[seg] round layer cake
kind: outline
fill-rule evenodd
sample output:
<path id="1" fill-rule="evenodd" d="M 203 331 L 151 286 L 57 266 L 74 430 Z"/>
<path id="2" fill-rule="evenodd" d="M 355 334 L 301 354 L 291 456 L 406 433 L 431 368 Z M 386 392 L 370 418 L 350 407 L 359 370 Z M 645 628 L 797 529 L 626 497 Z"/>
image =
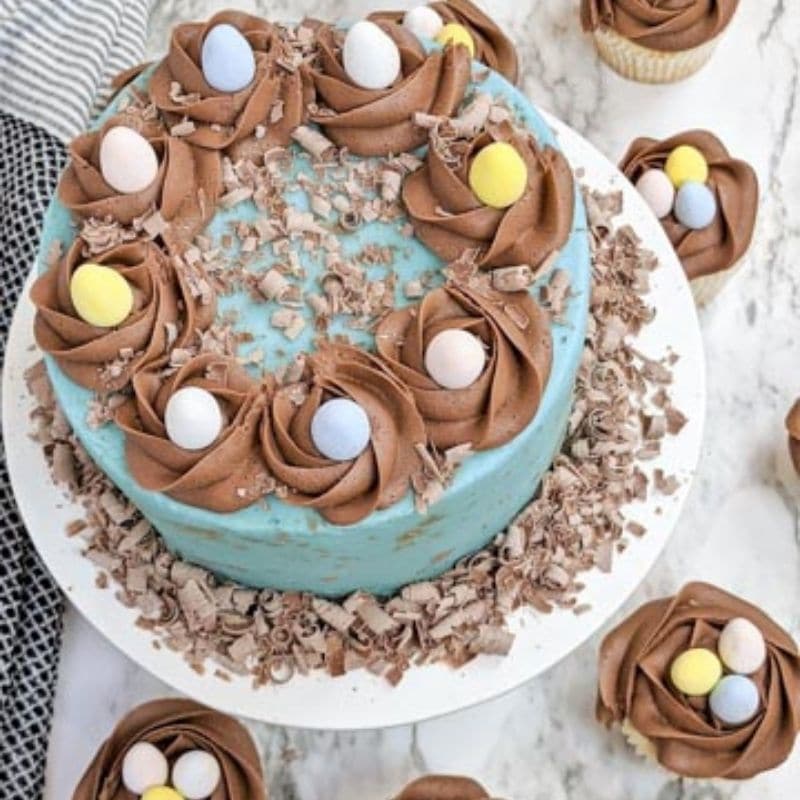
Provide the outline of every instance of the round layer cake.
<path id="1" fill-rule="evenodd" d="M 333 510 L 306 501 L 297 488 L 275 481 L 279 488 L 250 502 L 205 502 L 212 489 L 201 484 L 184 493 L 148 490 L 141 485 L 158 481 L 162 466 L 152 454 L 132 453 L 141 409 L 117 415 L 117 423 L 97 425 L 90 412 L 97 392 L 78 384 L 75 372 L 50 355 L 45 358 L 58 402 L 88 454 L 161 533 L 171 550 L 223 577 L 253 586 L 340 596 L 361 588 L 379 595 L 430 577 L 481 547 L 508 524 L 535 494 L 542 477 L 558 453 L 569 419 L 574 383 L 583 350 L 591 282 L 587 221 L 577 185 L 570 188 L 573 195 L 569 233 L 536 282 L 522 290 L 535 299 L 557 269 L 562 284 L 569 282 L 565 308 L 547 317 L 553 360 L 534 417 L 510 437 L 483 430 L 484 447 L 461 447 L 451 424 L 428 429 L 426 443 L 408 440 L 435 474 L 443 452 L 461 463 L 439 481 L 435 496 L 420 498 L 408 478 L 391 502 L 378 503 L 364 514 L 353 503 Z M 425 166 L 426 147 L 384 157 L 359 157 L 341 150 L 335 157 L 309 152 L 308 140 L 284 148 L 260 147 L 258 154 L 227 153 L 222 169 L 228 191 L 211 215 L 199 199 L 200 217 L 211 217 L 199 245 L 176 246 L 162 230 L 149 231 L 173 258 L 199 262 L 217 289 L 216 324 L 236 332 L 239 358 L 255 381 L 261 381 L 241 413 L 260 416 L 259 468 L 260 479 L 295 471 L 270 468 L 280 447 L 279 412 L 271 399 L 277 391 L 274 376 L 345 343 L 368 355 L 358 369 L 375 368 L 381 374 L 397 355 L 381 332 L 419 319 L 428 304 L 448 302 L 440 287 L 447 285 L 450 299 L 470 297 L 470 289 L 458 288 L 458 266 L 470 237 L 445 235 L 420 219 L 410 180 Z M 363 279 L 391 295 L 378 319 L 329 313 L 323 327 L 313 306 L 330 267 L 332 251 L 363 266 Z M 504 108 L 511 123 L 531 134 L 539 148 L 559 149 L 544 119 L 504 77 L 473 63 L 471 82 L 454 117 L 488 100 L 493 108 Z M 387 165 L 406 172 L 396 213 L 352 218 L 318 198 L 329 198 L 355 173 L 380 173 Z M 252 196 L 236 189 L 231 171 L 249 159 L 260 163 L 274 159 L 273 175 L 285 186 L 282 201 L 299 226 L 297 236 L 254 242 L 246 233 L 270 228 L 270 217 Z M 38 265 L 41 275 L 50 268 L 54 244 L 68 251 L 81 228 L 70 210 L 58 198 L 48 208 Z M 138 77 L 96 123 L 98 131 L 158 80 L 158 68 Z M 536 389 L 513 370 L 495 387 L 504 404 Z M 404 386 L 402 366 L 381 381 L 421 407 L 425 391 Z M 329 108 L 310 116 L 338 146 L 341 142 L 334 122 L 325 123 L 334 116 Z M 531 238 L 548 233 L 546 222 L 517 231 L 517 250 L 524 249 Z M 137 393 L 147 380 L 174 381 L 178 364 L 147 377 L 147 363 L 138 378 Z M 398 437 L 412 436 L 406 419 L 391 408 L 388 418 Z M 194 127 L 171 119 L 173 135 L 192 142 Z M 246 276 L 225 272 L 225 264 L 247 262 Z M 373 447 L 380 462 L 382 445 L 375 429 L 380 422 L 372 417 Z M 239 459 L 230 465 L 231 474 L 251 475 Z M 249 486 L 236 486 L 237 498 L 249 501 Z M 302 127 L 305 134 L 321 130 L 310 120 Z M 435 209 L 446 227 L 454 215 Z M 290 301 L 277 297 L 288 280 Z M 519 290 L 507 294 L 510 306 L 519 301 Z M 186 186 L 191 203 L 197 186 Z M 542 198 L 553 187 L 541 186 Z M 439 49 L 428 41 L 429 54 Z"/>

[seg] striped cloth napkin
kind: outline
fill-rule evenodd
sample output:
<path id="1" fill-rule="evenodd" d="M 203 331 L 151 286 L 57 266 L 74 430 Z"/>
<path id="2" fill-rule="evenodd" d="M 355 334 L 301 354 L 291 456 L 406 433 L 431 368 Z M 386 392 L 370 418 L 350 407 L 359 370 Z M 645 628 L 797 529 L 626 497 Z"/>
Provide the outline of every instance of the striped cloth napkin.
<path id="1" fill-rule="evenodd" d="M 86 128 L 93 115 L 108 100 L 112 76 L 142 60 L 151 0 L 0 0 L 0 291 L 0 360 L 4 360 L 6 343 L 12 314 L 36 254 L 42 218 L 66 159 L 65 143 Z M 6 800 L 34 800 L 41 798 L 61 640 L 63 597 L 40 560 L 19 517 L 9 481 L 4 451 L 0 451 L 0 796 Z"/>

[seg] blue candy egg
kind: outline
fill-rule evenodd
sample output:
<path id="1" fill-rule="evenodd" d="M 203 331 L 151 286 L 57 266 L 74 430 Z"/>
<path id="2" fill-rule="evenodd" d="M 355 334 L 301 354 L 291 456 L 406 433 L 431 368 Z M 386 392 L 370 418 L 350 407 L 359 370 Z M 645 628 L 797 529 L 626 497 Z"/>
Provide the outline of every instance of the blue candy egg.
<path id="1" fill-rule="evenodd" d="M 709 699 L 710 708 L 715 717 L 724 724 L 733 727 L 743 725 L 751 720 L 759 710 L 760 704 L 759 692 L 755 684 L 750 678 L 740 675 L 729 675 L 722 678 L 712 692 Z"/>
<path id="2" fill-rule="evenodd" d="M 229 24 L 218 24 L 209 31 L 203 43 L 201 54 L 201 66 L 206 82 L 217 91 L 230 93 L 239 91 L 247 87 L 253 81 L 255 74 L 255 58 L 250 44 L 237 28 Z"/>
<path id="3" fill-rule="evenodd" d="M 324 403 L 318 408 L 312 419 L 310 434 L 315 446 L 324 457 L 337 461 L 347 461 L 358 457 L 368 445 L 371 437 L 371 426 L 367 414 L 359 404 L 348 398 L 335 398 Z"/>
<path id="4" fill-rule="evenodd" d="M 717 205 L 714 193 L 703 183 L 688 181 L 681 186 L 676 195 L 674 207 L 674 213 L 676 218 L 681 224 L 690 229 L 699 230 L 708 227 L 713 221 L 717 212 Z"/>

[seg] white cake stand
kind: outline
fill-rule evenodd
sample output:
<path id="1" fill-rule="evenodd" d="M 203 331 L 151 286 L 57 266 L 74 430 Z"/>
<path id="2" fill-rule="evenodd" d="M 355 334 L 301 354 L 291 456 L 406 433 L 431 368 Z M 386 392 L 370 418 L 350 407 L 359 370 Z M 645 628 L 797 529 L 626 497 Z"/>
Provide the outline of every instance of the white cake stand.
<path id="1" fill-rule="evenodd" d="M 634 591 L 656 561 L 677 522 L 698 462 L 705 409 L 705 370 L 702 345 L 693 299 L 682 269 L 658 221 L 618 170 L 585 140 L 561 122 L 547 116 L 568 159 L 587 184 L 600 190 L 621 189 L 624 194 L 623 220 L 630 223 L 662 263 L 654 275 L 649 301 L 657 310 L 656 319 L 636 340 L 638 350 L 658 358 L 670 350 L 678 355 L 671 392 L 675 403 L 690 419 L 679 436 L 666 439 L 660 457 L 649 465 L 681 478 L 680 490 L 668 497 L 656 496 L 628 508 L 630 515 L 648 529 L 647 535 L 631 542 L 625 553 L 617 557 L 610 575 L 595 570 L 582 577 L 586 585 L 579 602 L 590 604 L 590 610 L 578 616 L 568 611 L 542 615 L 523 608 L 508 620 L 517 640 L 507 658 L 480 657 L 458 671 L 440 665 L 412 668 L 396 688 L 363 669 L 335 680 L 323 674 L 295 678 L 287 684 L 254 689 L 249 678 L 235 677 L 229 682 L 193 671 L 176 652 L 153 646 L 153 635 L 133 624 L 138 614 L 115 601 L 113 589 L 97 589 L 95 566 L 81 555 L 81 541 L 65 536 L 65 525 L 82 513 L 51 481 L 40 447 L 27 436 L 33 402 L 26 392 L 23 372 L 39 358 L 32 335 L 33 308 L 25 293 L 13 320 L 3 378 L 3 430 L 9 467 L 21 514 L 44 561 L 72 603 L 107 638 L 134 661 L 181 692 L 229 713 L 279 725 L 316 729 L 353 730 L 407 724 L 442 715 L 494 698 L 519 686 L 553 666 L 599 629 Z"/>

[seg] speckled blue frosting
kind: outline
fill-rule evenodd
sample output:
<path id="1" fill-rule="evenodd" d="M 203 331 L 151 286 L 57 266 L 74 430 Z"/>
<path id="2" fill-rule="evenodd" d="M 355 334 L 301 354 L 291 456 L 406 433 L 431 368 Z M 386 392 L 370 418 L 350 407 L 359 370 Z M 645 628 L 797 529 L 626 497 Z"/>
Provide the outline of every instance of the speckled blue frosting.
<path id="1" fill-rule="evenodd" d="M 508 445 L 471 456 L 460 468 L 441 499 L 423 515 L 416 510 L 411 492 L 400 502 L 351 526 L 331 526 L 315 510 L 291 506 L 273 497 L 235 513 L 221 514 L 182 504 L 162 494 L 141 489 L 126 467 L 123 434 L 112 424 L 96 430 L 87 425 L 87 407 L 93 395 L 67 378 L 51 357 L 46 360 L 57 398 L 74 430 L 95 462 L 159 530 L 169 547 L 184 558 L 246 585 L 340 596 L 358 588 L 385 595 L 406 584 L 438 575 L 460 558 L 481 548 L 533 497 L 562 442 L 571 408 L 574 382 L 583 351 L 591 278 L 588 233 L 583 203 L 576 186 L 575 212 L 570 236 L 556 263 L 570 275 L 572 295 L 562 322 L 552 325 L 553 351 L 552 372 L 534 421 Z M 402 234 L 400 225 L 374 222 L 342 237 L 345 254 L 355 254 L 369 243 L 393 249 L 398 306 L 408 304 L 401 290 L 408 280 L 440 267 L 442 262 L 420 242 Z M 312 348 L 313 324 L 292 343 L 267 323 L 273 304 L 256 303 L 243 291 L 221 298 L 220 311 L 233 310 L 238 316 L 237 327 L 253 333 L 254 341 L 246 347 L 263 350 L 265 367 L 271 370 L 287 362 L 295 353 Z M 521 124 L 532 130 L 540 144 L 559 147 L 549 128 L 527 100 L 502 77 L 491 71 L 478 88 L 506 101 Z M 68 247 L 77 232 L 67 209 L 55 198 L 47 212 L 38 261 L 39 271 L 46 269 L 46 255 L 56 240 Z M 234 221 L 256 219 L 256 206 L 245 202 L 227 210 L 220 209 L 205 233 L 218 243 Z M 301 254 L 307 291 L 318 291 L 319 256 Z M 331 325 L 331 333 L 346 332 L 354 343 L 372 348 L 371 334 L 351 330 L 342 319 Z M 307 154 L 294 147 L 294 171 L 311 171 Z M 307 209 L 307 195 L 299 192 L 287 196 L 298 208 Z M 277 258 L 266 253 L 251 269 L 268 269 Z M 113 114 L 121 98 L 97 122 L 98 127 Z M 374 267 L 378 276 L 386 267 Z"/>

